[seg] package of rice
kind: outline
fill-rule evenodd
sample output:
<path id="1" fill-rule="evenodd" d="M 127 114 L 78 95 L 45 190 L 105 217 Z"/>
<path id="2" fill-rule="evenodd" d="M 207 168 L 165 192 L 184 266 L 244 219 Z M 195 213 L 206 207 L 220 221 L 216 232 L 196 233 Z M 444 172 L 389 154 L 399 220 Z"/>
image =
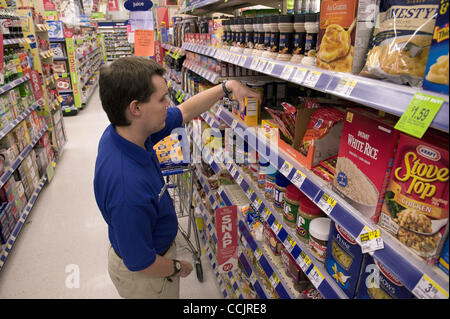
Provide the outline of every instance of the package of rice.
<path id="1" fill-rule="evenodd" d="M 398 131 L 394 130 L 395 123 L 379 117 L 374 114 L 362 109 L 354 109 L 347 112 L 342 134 L 336 166 L 336 170 L 333 182 L 333 189 L 362 214 L 377 224 L 387 183 L 393 163 L 398 136 Z"/>
<path id="2" fill-rule="evenodd" d="M 428 56 L 433 35 L 433 31 L 437 15 L 439 0 L 381 0 L 374 31 L 371 48 L 369 51 L 364 69 L 362 70 L 361 75 L 384 79 L 400 84 L 408 84 L 412 86 L 422 86 Z"/>

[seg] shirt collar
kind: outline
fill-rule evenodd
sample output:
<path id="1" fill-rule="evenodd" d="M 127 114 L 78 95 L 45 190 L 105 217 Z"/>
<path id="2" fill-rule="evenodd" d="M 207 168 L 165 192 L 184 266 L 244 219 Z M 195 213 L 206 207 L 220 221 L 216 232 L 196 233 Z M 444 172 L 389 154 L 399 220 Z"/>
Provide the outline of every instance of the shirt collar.
<path id="1" fill-rule="evenodd" d="M 127 140 L 118 134 L 111 123 L 107 128 L 107 129 L 115 145 L 128 156 L 143 165 L 152 163 L 153 144 L 150 138 L 147 139 L 145 143 L 147 150 L 146 150 L 139 146 Z"/>

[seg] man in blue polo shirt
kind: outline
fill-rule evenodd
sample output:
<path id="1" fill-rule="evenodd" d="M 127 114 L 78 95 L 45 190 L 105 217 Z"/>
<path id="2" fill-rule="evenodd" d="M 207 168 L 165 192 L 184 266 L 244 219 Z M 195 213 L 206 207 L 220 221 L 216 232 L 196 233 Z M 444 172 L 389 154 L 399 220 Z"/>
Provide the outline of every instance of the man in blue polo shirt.
<path id="1" fill-rule="evenodd" d="M 181 126 L 207 110 L 226 94 L 233 93 L 236 98 L 241 101 L 246 97 L 257 97 L 256 93 L 237 81 L 227 81 L 192 97 L 177 107 L 168 108 L 169 104 L 167 83 L 163 77 L 165 70 L 152 60 L 135 57 L 130 57 L 117 60 L 110 65 L 102 67 L 99 82 L 101 103 L 111 123 L 105 130 L 100 140 L 95 168 L 94 189 L 97 204 L 108 226 L 108 234 L 111 245 L 108 255 L 108 272 L 120 296 L 127 298 L 179 298 L 179 278 L 188 276 L 194 268 L 190 262 L 176 259 L 175 239 L 178 229 L 178 223 L 174 206 L 171 198 L 167 191 L 160 194 L 165 184 L 153 146 L 159 141 L 169 135 L 173 129 Z"/>

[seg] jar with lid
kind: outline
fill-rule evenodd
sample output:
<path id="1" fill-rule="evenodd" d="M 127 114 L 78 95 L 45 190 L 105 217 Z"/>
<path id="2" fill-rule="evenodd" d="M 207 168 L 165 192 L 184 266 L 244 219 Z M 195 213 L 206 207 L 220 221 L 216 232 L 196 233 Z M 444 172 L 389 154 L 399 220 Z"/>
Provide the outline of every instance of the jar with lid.
<path id="1" fill-rule="evenodd" d="M 277 173 L 278 173 L 276 168 L 271 165 L 269 165 L 266 170 L 266 175 L 265 190 L 264 194 L 266 199 L 271 201 L 273 200 L 273 196 L 276 178 Z"/>
<path id="2" fill-rule="evenodd" d="M 235 25 L 236 29 L 236 43 L 233 51 L 236 52 L 242 53 L 243 52 L 245 43 L 244 44 L 245 38 L 244 19 L 245 18 L 237 18 L 236 21 Z"/>
<path id="3" fill-rule="evenodd" d="M 253 19 L 257 21 L 256 22 L 255 36 L 258 40 L 255 39 L 255 48 L 252 53 L 253 55 L 257 56 L 261 56 L 264 51 L 265 36 L 264 25 L 263 20 L 264 22 L 264 17 L 258 17 Z M 256 35 L 257 32 L 257 37 Z"/>
<path id="4" fill-rule="evenodd" d="M 290 61 L 292 54 L 293 45 L 294 31 L 294 15 L 291 14 L 287 15 L 280 15 L 279 20 L 278 27 L 280 32 L 279 45 L 279 50 L 276 59 L 282 61 Z"/>
<path id="5" fill-rule="evenodd" d="M 253 18 L 245 18 L 244 23 L 245 35 L 245 39 L 244 44 L 245 42 L 245 48 L 243 52 L 245 54 L 252 54 L 254 47 L 254 37 Z"/>
<path id="6" fill-rule="evenodd" d="M 289 180 L 280 172 L 278 172 L 275 179 L 275 183 L 273 199 L 273 203 L 276 208 L 283 210 L 284 206 L 284 200 L 286 189 L 287 186 L 291 184 Z"/>
<path id="7" fill-rule="evenodd" d="M 236 26 L 235 24 L 237 19 L 233 18 L 231 18 L 229 23 L 231 32 L 231 37 L 229 43 L 230 49 L 231 51 L 236 44 Z M 231 40 L 231 44 L 230 42 Z"/>
<path id="8" fill-rule="evenodd" d="M 325 259 L 328 241 L 330 229 L 331 219 L 324 217 L 320 217 L 322 218 L 317 218 L 311 221 L 310 228 L 310 235 L 309 246 L 311 250 L 314 254 L 317 259 L 321 262 L 325 262 Z"/>
<path id="9" fill-rule="evenodd" d="M 299 209 L 299 205 L 301 198 L 305 196 L 295 185 L 291 184 L 286 187 L 286 193 L 284 199 L 284 220 L 287 225 L 292 228 L 296 228 L 298 209 Z"/>
<path id="10" fill-rule="evenodd" d="M 266 16 L 263 18 L 264 36 L 264 51 L 262 54 L 263 57 L 268 57 L 268 55 L 271 55 L 271 50 L 270 52 L 271 47 L 271 43 L 270 45 L 271 39 L 271 16 Z"/>
<path id="11" fill-rule="evenodd" d="M 270 41 L 271 46 L 270 50 L 271 54 L 268 57 L 272 59 L 276 59 L 279 51 L 280 31 L 279 26 L 278 28 L 280 16 L 276 15 L 275 15 L 271 17 L 271 43 Z"/>
<path id="12" fill-rule="evenodd" d="M 313 219 L 326 216 L 325 215 L 322 210 L 312 201 L 307 197 L 305 196 L 300 198 L 297 219 L 296 229 L 298 238 L 305 243 L 309 243 L 310 233 L 310 224 Z"/>
<path id="13" fill-rule="evenodd" d="M 319 29 L 319 13 L 311 13 L 305 15 L 305 27 L 306 31 L 305 50 L 305 57 L 303 58 L 301 63 L 304 65 L 313 66 L 315 65 L 315 59 L 317 48 L 317 40 Z"/>
<path id="14" fill-rule="evenodd" d="M 229 25 L 229 21 L 231 20 L 223 20 L 222 23 L 223 30 L 222 41 L 222 47 L 223 49 L 227 49 L 228 47 L 228 35 L 230 31 Z"/>
<path id="15" fill-rule="evenodd" d="M 261 189 L 265 189 L 265 187 L 267 168 L 269 167 L 270 163 L 260 159 L 259 161 L 258 180 L 258 187 Z"/>
<path id="16" fill-rule="evenodd" d="M 306 36 L 305 21 L 305 14 L 296 14 L 294 18 L 294 29 L 295 29 L 293 45 L 293 52 L 291 60 L 291 62 L 298 63 L 300 63 L 304 55 L 305 49 Z"/>

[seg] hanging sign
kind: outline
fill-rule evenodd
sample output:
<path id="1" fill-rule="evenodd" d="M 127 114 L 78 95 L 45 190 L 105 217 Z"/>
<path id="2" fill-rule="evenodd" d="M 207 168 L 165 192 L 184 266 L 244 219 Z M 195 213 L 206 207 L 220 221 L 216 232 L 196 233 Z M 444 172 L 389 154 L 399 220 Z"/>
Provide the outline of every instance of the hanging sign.
<path id="1" fill-rule="evenodd" d="M 108 10 L 111 11 L 119 11 L 119 9 L 118 0 L 109 0 L 107 1 L 108 5 Z"/>
<path id="2" fill-rule="evenodd" d="M 218 208 L 215 212 L 216 229 L 217 239 L 217 251 L 218 269 L 219 273 L 225 273 L 237 269 L 238 242 L 237 219 L 237 206 L 228 206 L 226 207 Z"/>
<path id="3" fill-rule="evenodd" d="M 139 30 L 135 30 L 134 34 L 135 48 L 135 56 L 141 56 L 146 57 L 153 56 L 154 54 L 154 31 L 152 30 L 143 30 L 137 29 Z"/>
<path id="4" fill-rule="evenodd" d="M 152 9 L 153 4 L 150 0 L 127 0 L 124 4 L 125 8 L 129 11 L 148 11 L 151 7 Z M 110 0 L 109 0 L 107 1 L 112 1 Z M 118 0 L 114 0 L 116 1 Z"/>

